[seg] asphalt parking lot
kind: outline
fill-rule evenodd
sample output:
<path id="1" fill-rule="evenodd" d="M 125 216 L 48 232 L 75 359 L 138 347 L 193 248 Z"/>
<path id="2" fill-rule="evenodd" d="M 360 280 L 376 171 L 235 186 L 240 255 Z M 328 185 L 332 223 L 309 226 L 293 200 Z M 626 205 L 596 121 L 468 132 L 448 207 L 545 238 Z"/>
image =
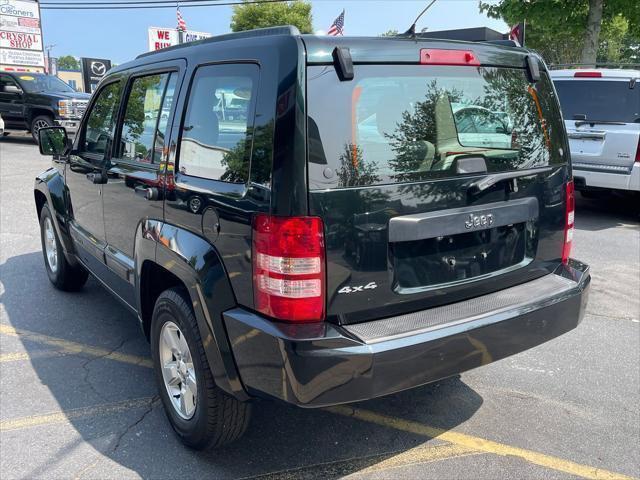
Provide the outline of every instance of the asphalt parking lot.
<path id="1" fill-rule="evenodd" d="M 578 200 L 574 256 L 592 266 L 592 287 L 587 316 L 577 329 L 547 344 L 446 381 L 388 397 L 353 405 L 321 410 L 304 410 L 266 401 L 256 402 L 248 434 L 235 444 L 214 452 L 194 452 L 184 447 L 173 434 L 159 401 L 149 365 L 149 348 L 133 317 L 91 278 L 82 292 L 73 294 L 58 292 L 50 285 L 44 269 L 32 190 L 34 176 L 50 164 L 28 137 L 10 136 L 0 140 L 0 479 L 19 478 L 283 478 L 510 478 L 640 478 L 640 218 L 637 207 L 627 199 Z"/>

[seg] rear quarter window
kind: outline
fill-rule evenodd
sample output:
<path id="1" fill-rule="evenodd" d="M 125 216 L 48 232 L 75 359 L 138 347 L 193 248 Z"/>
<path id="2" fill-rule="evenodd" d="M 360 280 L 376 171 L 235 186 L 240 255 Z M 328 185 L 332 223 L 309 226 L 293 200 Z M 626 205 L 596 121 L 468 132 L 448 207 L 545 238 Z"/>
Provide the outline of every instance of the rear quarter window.
<path id="1" fill-rule="evenodd" d="M 229 64 L 198 67 L 194 76 L 181 134 L 178 166 L 180 173 L 191 176 L 234 183 L 244 183 L 248 181 L 252 134 L 255 112 L 259 70 L 258 66 L 253 64 L 234 65 Z"/>
<path id="2" fill-rule="evenodd" d="M 345 187 L 410 182 L 456 175 L 456 160 L 469 155 L 484 157 L 489 172 L 497 172 L 546 166 L 563 162 L 564 131 L 558 106 L 549 78 L 545 75 L 535 85 L 528 82 L 523 69 L 380 65 L 360 65 L 355 67 L 355 80 L 341 83 L 332 67 L 314 66 L 308 68 L 308 130 L 310 185 L 312 189 Z"/>

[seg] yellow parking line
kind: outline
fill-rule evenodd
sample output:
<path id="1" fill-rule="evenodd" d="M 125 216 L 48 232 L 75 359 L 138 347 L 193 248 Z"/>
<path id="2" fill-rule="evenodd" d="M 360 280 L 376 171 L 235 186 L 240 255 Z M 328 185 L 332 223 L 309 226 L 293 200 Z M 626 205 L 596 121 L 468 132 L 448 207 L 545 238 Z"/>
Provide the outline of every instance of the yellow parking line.
<path id="1" fill-rule="evenodd" d="M 70 353 L 65 351 L 55 350 L 57 351 L 38 351 L 29 353 L 27 352 L 18 352 L 12 353 L 0 354 L 0 363 L 22 361 L 26 360 L 41 359 L 58 357 L 67 355 Z"/>
<path id="2" fill-rule="evenodd" d="M 560 458 L 496 442 L 473 436 L 380 414 L 371 411 L 356 409 L 344 406 L 326 407 L 329 412 L 412 433 L 442 440 L 461 448 L 504 456 L 514 456 L 534 464 L 584 478 L 599 480 L 617 479 L 624 480 L 639 480 L 628 476 L 590 466 L 580 464 Z M 55 347 L 67 353 L 80 353 L 135 365 L 151 368 L 153 363 L 147 358 L 133 355 L 112 352 L 108 350 L 20 329 L 16 329 L 6 324 L 0 324 L 0 334 L 10 336 L 23 337 L 31 341 Z M 0 430 L 8 430 L 64 421 L 70 418 L 112 413 L 147 403 L 151 399 L 141 399 L 110 405 L 94 407 L 0 422 Z M 25 354 L 5 354 L 3 361 L 11 361 L 11 355 L 18 357 Z"/>
<path id="3" fill-rule="evenodd" d="M 99 357 L 124 363 L 142 366 L 149 368 L 153 367 L 150 359 L 134 355 L 115 352 L 100 347 L 96 347 L 62 339 L 41 334 L 21 329 L 17 329 L 11 326 L 4 324 L 0 324 L 0 334 L 8 336 L 21 337 L 34 342 L 55 347 L 68 353 L 77 354 L 86 354 L 92 356 Z"/>
<path id="4" fill-rule="evenodd" d="M 353 474 L 361 475 L 384 471 L 405 466 L 428 463 L 471 455 L 479 455 L 485 453 L 461 446 L 450 444 L 430 445 L 424 444 L 405 451 L 389 452 L 328 462 L 306 465 L 298 468 L 283 470 L 242 478 L 241 480 L 257 479 L 268 480 L 292 480 L 308 477 L 304 473 L 311 472 L 313 478 L 334 478 L 343 477 Z"/>
<path id="5" fill-rule="evenodd" d="M 616 479 L 621 480 L 638 480 L 628 476 L 598 468 L 580 464 L 556 457 L 468 435 L 385 415 L 370 411 L 343 406 L 337 406 L 324 409 L 330 412 L 387 427 L 445 441 L 462 447 L 503 456 L 511 456 L 520 458 L 528 462 L 565 473 L 589 479 L 600 480 Z"/>
<path id="6" fill-rule="evenodd" d="M 0 421 L 0 431 L 5 431 L 21 429 L 45 425 L 67 423 L 72 420 L 90 417 L 109 415 L 118 413 L 132 409 L 149 406 L 153 400 L 152 396 L 114 403 L 74 409 L 46 414 L 30 416 L 7 420 Z"/>

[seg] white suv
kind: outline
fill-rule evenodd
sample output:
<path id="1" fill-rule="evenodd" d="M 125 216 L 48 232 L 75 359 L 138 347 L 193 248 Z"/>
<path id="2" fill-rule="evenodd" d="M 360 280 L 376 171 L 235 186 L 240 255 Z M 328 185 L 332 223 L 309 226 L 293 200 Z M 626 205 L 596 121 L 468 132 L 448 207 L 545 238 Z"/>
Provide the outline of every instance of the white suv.
<path id="1" fill-rule="evenodd" d="M 560 101 L 569 140 L 576 189 L 582 190 L 583 194 L 598 188 L 632 191 L 640 191 L 640 70 L 605 69 L 556 70 L 551 73 Z"/>

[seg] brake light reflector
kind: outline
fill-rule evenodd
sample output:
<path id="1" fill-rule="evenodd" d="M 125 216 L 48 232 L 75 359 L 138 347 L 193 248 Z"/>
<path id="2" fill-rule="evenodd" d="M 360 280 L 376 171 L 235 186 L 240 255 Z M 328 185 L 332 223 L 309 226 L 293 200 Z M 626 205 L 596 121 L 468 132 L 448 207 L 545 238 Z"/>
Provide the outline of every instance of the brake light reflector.
<path id="1" fill-rule="evenodd" d="M 420 49 L 420 64 L 441 65 L 455 65 L 480 66 L 480 62 L 473 52 L 469 50 L 428 49 Z"/>
<path id="2" fill-rule="evenodd" d="M 290 322 L 312 322 L 324 320 L 326 288 L 325 271 L 325 251 L 322 219 L 315 217 L 281 217 L 264 214 L 254 216 L 252 254 L 255 309 L 275 319 Z"/>
<path id="3" fill-rule="evenodd" d="M 562 263 L 567 264 L 569 260 L 571 252 L 574 231 L 575 211 L 575 193 L 573 180 L 566 183 L 566 214 L 565 218 L 564 241 L 562 252 Z"/>
<path id="4" fill-rule="evenodd" d="M 601 78 L 602 76 L 602 72 L 594 71 L 578 71 L 574 73 L 574 77 L 593 78 Z"/>

